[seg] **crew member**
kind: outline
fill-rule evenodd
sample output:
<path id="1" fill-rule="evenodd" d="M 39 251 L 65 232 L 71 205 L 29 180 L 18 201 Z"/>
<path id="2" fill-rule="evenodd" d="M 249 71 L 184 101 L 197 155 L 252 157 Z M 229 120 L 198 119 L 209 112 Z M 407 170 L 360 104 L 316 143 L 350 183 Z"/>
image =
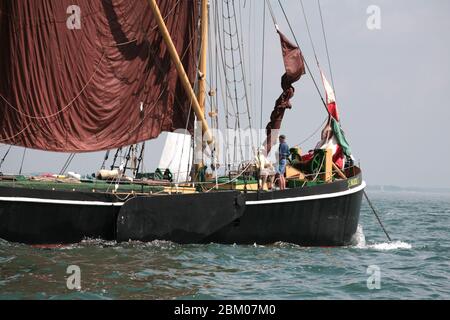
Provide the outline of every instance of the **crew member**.
<path id="1" fill-rule="evenodd" d="M 286 167 L 289 155 L 290 155 L 290 149 L 287 143 L 286 142 L 286 136 L 284 135 L 280 135 L 279 138 L 279 150 L 278 154 L 279 162 L 277 173 L 278 173 L 279 183 L 280 190 L 284 190 L 286 187 L 286 182 L 285 177 Z"/>
<path id="2" fill-rule="evenodd" d="M 267 186 L 267 190 L 272 190 L 272 184 L 274 179 L 273 179 L 276 173 L 273 165 L 270 161 L 265 155 L 265 149 L 263 146 L 259 151 L 257 157 L 256 162 L 259 169 L 261 182 L 260 187 L 261 190 L 265 190 L 266 185 Z"/>

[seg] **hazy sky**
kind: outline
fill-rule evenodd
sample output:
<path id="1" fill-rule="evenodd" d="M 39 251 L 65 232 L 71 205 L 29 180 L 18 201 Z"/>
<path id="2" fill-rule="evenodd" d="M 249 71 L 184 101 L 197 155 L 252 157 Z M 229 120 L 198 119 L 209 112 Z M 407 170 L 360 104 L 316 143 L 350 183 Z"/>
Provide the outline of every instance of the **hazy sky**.
<path id="1" fill-rule="evenodd" d="M 321 0 L 332 64 L 338 103 L 341 112 L 342 122 L 355 157 L 361 161 L 365 179 L 370 184 L 389 184 L 403 186 L 450 187 L 450 127 L 446 124 L 450 117 L 450 107 L 447 102 L 450 86 L 450 0 L 387 0 L 383 1 L 349 0 Z M 287 134 L 289 143 L 293 145 L 305 139 L 318 127 L 326 116 L 310 77 L 305 75 L 296 85 L 296 97 L 292 100 L 294 108 L 287 112 L 282 131 Z M 283 69 L 278 38 L 268 18 L 266 62 L 265 71 L 264 126 L 268 119 L 275 100 L 281 94 L 279 84 Z M 282 0 L 306 58 L 318 78 L 299 0 Z M 68 155 L 33 151 L 28 151 L 24 166 L 24 172 L 48 171 L 59 172 Z M 316 0 L 303 0 L 322 67 L 329 75 Z M 69 169 L 84 173 L 96 171 L 101 164 L 104 153 L 77 155 Z M 162 148 L 163 138 L 148 144 L 146 167 L 152 169 L 156 166 Z M 369 16 L 366 11 L 371 4 L 381 8 L 381 30 L 369 30 L 366 23 Z M 2 168 L 2 172 L 18 172 L 23 148 L 14 148 Z M 255 20 L 251 26 L 252 31 L 251 48 L 257 48 L 262 38 L 261 26 Z M 281 29 L 287 36 L 292 37 L 275 0 L 271 0 Z M 247 0 L 246 9 L 251 1 L 255 16 L 261 15 L 263 0 Z M 256 71 L 249 77 L 254 86 L 259 86 L 260 75 Z M 302 147 L 308 151 L 319 139 L 318 135 Z M 261 68 L 258 54 L 254 53 L 253 65 L 256 70 Z M 7 147 L 2 145 L 0 151 L 1 158 Z M 259 109 L 259 98 L 254 98 L 254 103 Z M 255 88 L 255 96 L 260 94 Z"/>

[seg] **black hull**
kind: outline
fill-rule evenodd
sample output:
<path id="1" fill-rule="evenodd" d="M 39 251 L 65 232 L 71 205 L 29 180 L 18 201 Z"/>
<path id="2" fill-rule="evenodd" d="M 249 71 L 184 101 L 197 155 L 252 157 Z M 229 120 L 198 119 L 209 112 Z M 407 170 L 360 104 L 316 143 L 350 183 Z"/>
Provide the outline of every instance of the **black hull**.
<path id="1" fill-rule="evenodd" d="M 47 204 L 23 203 L 2 203 L 0 211 L 0 238 L 4 239 L 8 241 L 29 244 L 66 244 L 77 243 L 87 238 L 110 240 L 115 240 L 116 232 L 116 219 L 119 209 L 115 209 L 108 207 L 97 208 L 99 207 Z"/>
<path id="2" fill-rule="evenodd" d="M 112 197 L 105 195 L 71 192 L 39 190 L 17 188 L 0 188 L 0 210 L 0 238 L 13 242 L 29 244 L 66 244 L 77 243 L 87 238 L 110 240 L 116 240 L 116 221 L 121 206 L 115 206 Z M 97 205 L 100 203 L 110 203 L 107 205 Z"/>
<path id="3" fill-rule="evenodd" d="M 236 192 L 229 192 L 189 195 L 169 195 L 153 197 L 139 197 L 123 202 L 118 198 L 110 194 L 38 190 L 0 187 L 0 238 L 10 241 L 31 244 L 60 244 L 75 243 L 87 238 L 97 238 L 122 241 L 135 240 L 143 241 L 166 240 L 182 243 L 267 244 L 281 241 L 306 246 L 342 246 L 350 244 L 357 229 L 363 192 L 365 186 L 359 175 L 351 179 L 312 187 L 265 193 L 240 194 Z"/>
<path id="4" fill-rule="evenodd" d="M 119 213 L 117 227 L 117 240 L 121 242 L 131 240 L 147 241 L 160 240 L 166 240 L 182 244 L 193 243 L 199 243 L 209 235 L 213 234 L 233 221 L 242 217 L 245 207 L 245 199 L 240 192 L 221 192 L 219 193 L 206 193 L 157 197 L 138 197 L 126 202 Z"/>
<path id="5" fill-rule="evenodd" d="M 277 242 L 284 242 L 298 244 L 304 246 L 343 246 L 351 244 L 352 238 L 356 232 L 358 224 L 363 190 L 353 194 L 334 198 L 320 199 L 298 202 L 265 204 L 246 206 L 245 212 L 243 216 L 209 237 L 203 242 L 214 242 L 228 244 L 269 244 Z"/>

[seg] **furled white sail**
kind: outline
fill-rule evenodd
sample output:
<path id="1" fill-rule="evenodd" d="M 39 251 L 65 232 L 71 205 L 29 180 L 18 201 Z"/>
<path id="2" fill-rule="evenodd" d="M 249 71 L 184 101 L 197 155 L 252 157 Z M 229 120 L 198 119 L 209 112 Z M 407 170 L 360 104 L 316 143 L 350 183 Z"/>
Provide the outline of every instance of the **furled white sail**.
<path id="1" fill-rule="evenodd" d="M 173 182 L 185 182 L 189 180 L 189 176 L 191 168 L 191 160 L 192 156 L 191 143 L 191 136 L 186 134 L 174 133 L 168 133 L 163 151 L 160 160 L 158 167 L 163 170 L 168 169 L 170 170 L 173 176 Z"/>

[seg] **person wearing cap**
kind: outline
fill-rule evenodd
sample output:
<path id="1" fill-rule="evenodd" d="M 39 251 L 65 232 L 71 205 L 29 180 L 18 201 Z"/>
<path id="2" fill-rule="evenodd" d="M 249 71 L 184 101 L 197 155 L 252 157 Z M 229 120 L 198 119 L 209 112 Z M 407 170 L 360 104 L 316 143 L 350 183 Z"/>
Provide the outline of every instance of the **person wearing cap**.
<path id="1" fill-rule="evenodd" d="M 280 190 L 284 190 L 286 187 L 286 182 L 285 177 L 286 167 L 289 155 L 290 155 L 290 149 L 287 143 L 286 142 L 286 136 L 284 135 L 280 135 L 279 138 L 279 151 L 278 153 L 279 163 L 277 172 L 279 177 L 279 184 Z"/>

